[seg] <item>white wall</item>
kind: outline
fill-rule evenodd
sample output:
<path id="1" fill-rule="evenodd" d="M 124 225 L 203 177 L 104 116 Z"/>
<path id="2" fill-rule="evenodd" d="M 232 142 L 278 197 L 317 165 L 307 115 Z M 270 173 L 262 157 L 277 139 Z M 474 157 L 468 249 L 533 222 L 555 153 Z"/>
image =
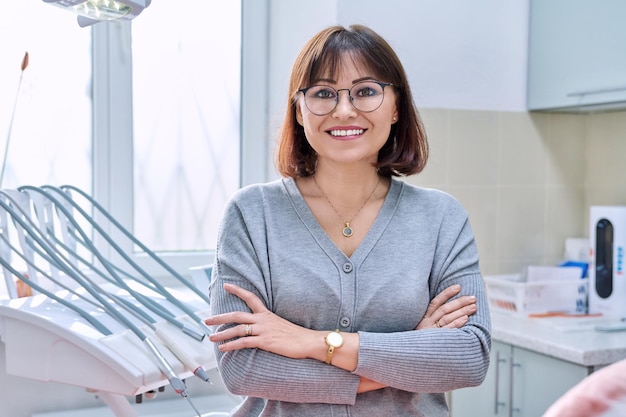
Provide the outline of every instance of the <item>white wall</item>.
<path id="1" fill-rule="evenodd" d="M 268 180 L 276 176 L 273 166 L 273 156 L 276 133 L 284 115 L 290 71 L 294 60 L 307 40 L 324 27 L 335 24 L 348 25 L 358 23 L 370 26 L 389 41 L 403 62 L 410 81 L 415 101 L 419 108 L 437 108 L 500 111 L 526 111 L 526 84 L 528 17 L 529 0 L 474 0 L 470 2 L 461 0 L 268 0 L 269 49 L 266 63 L 268 74 L 268 111 L 267 130 L 269 137 Z"/>
<path id="2" fill-rule="evenodd" d="M 338 0 L 338 17 L 341 24 L 363 23 L 375 29 L 392 44 L 405 66 L 418 107 L 479 110 L 526 111 L 526 73 L 528 26 L 528 0 L 416 0 Z"/>
<path id="3" fill-rule="evenodd" d="M 291 66 L 299 50 L 312 35 L 326 26 L 339 23 L 345 25 L 356 23 L 366 24 L 378 32 L 390 42 L 405 65 L 418 107 L 507 111 L 526 111 L 526 76 L 528 21 L 528 0 L 475 0 L 470 2 L 462 0 L 320 0 L 271 0 L 269 4 L 270 36 L 269 70 L 272 95 L 270 100 L 271 120 L 280 120 L 285 104 L 286 90 Z"/>

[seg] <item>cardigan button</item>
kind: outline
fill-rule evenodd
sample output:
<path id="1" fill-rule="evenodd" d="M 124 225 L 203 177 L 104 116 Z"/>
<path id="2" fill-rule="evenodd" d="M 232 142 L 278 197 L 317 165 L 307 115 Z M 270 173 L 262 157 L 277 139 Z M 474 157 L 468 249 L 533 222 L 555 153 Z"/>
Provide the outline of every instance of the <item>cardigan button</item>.
<path id="1" fill-rule="evenodd" d="M 346 273 L 348 273 L 352 272 L 353 269 L 353 265 L 351 263 L 347 262 L 343 264 L 343 271 Z"/>
<path id="2" fill-rule="evenodd" d="M 340 326 L 344 328 L 345 328 L 349 327 L 351 322 L 350 318 L 346 317 L 342 317 L 340 320 Z"/>

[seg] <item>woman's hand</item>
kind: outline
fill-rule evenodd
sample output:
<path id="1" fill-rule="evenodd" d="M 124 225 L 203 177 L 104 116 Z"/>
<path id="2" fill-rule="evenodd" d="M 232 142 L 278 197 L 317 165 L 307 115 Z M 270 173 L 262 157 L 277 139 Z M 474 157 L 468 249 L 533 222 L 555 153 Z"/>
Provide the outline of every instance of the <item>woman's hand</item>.
<path id="1" fill-rule="evenodd" d="M 213 326 L 227 324 L 238 324 L 209 336 L 210 342 L 225 342 L 219 345 L 219 349 L 224 352 L 247 348 L 257 348 L 291 358 L 307 358 L 313 356 L 306 349 L 320 344 L 324 337 L 324 333 L 311 330 L 294 324 L 269 311 L 260 299 L 255 294 L 236 285 L 230 284 L 224 284 L 224 288 L 227 292 L 240 298 L 246 303 L 252 312 L 231 312 L 212 316 L 204 320 L 206 325 Z"/>
<path id="2" fill-rule="evenodd" d="M 461 286 L 457 284 L 445 289 L 439 294 L 431 300 L 425 315 L 416 328 L 416 330 L 445 327 L 448 328 L 460 328 L 469 320 L 469 316 L 475 313 L 477 309 L 475 296 L 463 296 L 449 302 L 449 300 L 461 292 Z"/>

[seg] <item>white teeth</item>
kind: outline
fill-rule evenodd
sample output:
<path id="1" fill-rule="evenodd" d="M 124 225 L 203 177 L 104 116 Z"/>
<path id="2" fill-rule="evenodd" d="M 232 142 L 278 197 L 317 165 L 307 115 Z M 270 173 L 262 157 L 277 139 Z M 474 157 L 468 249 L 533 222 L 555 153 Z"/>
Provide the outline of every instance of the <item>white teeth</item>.
<path id="1" fill-rule="evenodd" d="M 364 130 L 362 129 L 351 129 L 349 130 L 331 130 L 330 133 L 333 136 L 347 136 L 358 135 L 363 134 Z"/>

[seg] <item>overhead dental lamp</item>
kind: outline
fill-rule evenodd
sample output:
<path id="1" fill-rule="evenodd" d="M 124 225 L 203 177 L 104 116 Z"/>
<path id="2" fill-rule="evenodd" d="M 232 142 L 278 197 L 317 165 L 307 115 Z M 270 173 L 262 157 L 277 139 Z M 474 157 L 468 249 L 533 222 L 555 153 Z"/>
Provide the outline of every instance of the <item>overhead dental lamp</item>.
<path id="1" fill-rule="evenodd" d="M 42 0 L 45 2 L 72 11 L 78 15 L 78 22 L 79 26 L 84 27 L 103 21 L 109 21 L 121 19 L 124 20 L 130 20 L 136 17 L 146 8 L 150 5 L 151 0 Z"/>

